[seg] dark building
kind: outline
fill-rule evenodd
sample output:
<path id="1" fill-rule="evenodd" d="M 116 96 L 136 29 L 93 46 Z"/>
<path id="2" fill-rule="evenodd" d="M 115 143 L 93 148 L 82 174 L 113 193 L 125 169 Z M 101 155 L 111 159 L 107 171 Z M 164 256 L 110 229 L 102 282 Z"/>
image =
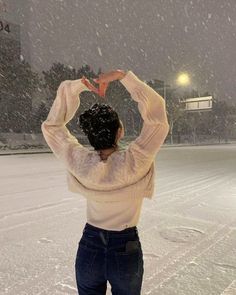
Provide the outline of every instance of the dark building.
<path id="1" fill-rule="evenodd" d="M 12 60 L 19 60 L 21 55 L 21 50 L 20 29 L 20 25 L 7 21 L 4 19 L 0 17 L 0 50 L 1 58 L 7 57 L 11 57 Z"/>

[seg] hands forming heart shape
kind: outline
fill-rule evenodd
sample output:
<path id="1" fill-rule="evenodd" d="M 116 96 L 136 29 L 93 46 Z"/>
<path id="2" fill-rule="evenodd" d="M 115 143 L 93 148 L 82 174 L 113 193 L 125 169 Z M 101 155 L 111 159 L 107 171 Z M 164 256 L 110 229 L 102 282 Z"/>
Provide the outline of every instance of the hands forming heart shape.
<path id="1" fill-rule="evenodd" d="M 91 83 L 88 79 L 84 78 L 86 77 L 84 75 L 81 79 L 81 81 L 86 87 L 100 96 L 104 98 L 105 96 L 106 91 L 109 84 L 109 82 L 98 82 L 99 86 L 99 88 L 97 88 L 92 84 Z M 95 83 L 97 83 L 96 80 Z"/>

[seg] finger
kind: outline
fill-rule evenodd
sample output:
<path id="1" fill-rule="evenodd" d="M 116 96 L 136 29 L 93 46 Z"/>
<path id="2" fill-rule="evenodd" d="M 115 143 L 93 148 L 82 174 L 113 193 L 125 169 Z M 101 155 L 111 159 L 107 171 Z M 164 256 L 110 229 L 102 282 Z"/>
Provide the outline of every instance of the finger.
<path id="1" fill-rule="evenodd" d="M 94 78 L 93 80 L 95 83 L 99 83 L 99 79 L 98 78 Z"/>
<path id="2" fill-rule="evenodd" d="M 85 86 L 94 92 L 98 94 L 98 92 L 97 88 L 92 85 L 89 80 L 85 79 L 82 79 L 82 81 L 85 85 Z"/>
<path id="3" fill-rule="evenodd" d="M 104 83 L 100 83 L 99 86 L 99 96 L 105 97 L 104 96 L 104 85 L 103 87 Z"/>
<path id="4" fill-rule="evenodd" d="M 81 81 L 86 87 L 90 88 L 89 81 L 87 80 L 83 77 L 82 76 Z"/>
<path id="5" fill-rule="evenodd" d="M 106 89 L 107 91 L 108 85 L 110 83 L 103 83 L 102 86 L 102 93 L 105 98 Z"/>
<path id="6" fill-rule="evenodd" d="M 103 97 L 105 97 L 106 90 L 108 86 L 109 83 L 100 83 L 99 86 L 99 95 Z"/>

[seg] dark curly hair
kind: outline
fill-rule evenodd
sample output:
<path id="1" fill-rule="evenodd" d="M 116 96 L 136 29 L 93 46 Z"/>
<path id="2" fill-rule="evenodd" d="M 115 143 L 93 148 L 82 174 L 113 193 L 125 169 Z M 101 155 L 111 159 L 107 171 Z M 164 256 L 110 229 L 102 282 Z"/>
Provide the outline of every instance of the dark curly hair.
<path id="1" fill-rule="evenodd" d="M 103 103 L 95 103 L 91 108 L 85 111 L 79 117 L 79 126 L 82 130 L 85 135 L 87 135 L 89 142 L 93 146 L 95 150 L 107 149 L 108 148 L 115 147 L 116 145 L 115 141 L 117 132 L 119 127 L 122 127 L 117 113 L 110 105 Z"/>

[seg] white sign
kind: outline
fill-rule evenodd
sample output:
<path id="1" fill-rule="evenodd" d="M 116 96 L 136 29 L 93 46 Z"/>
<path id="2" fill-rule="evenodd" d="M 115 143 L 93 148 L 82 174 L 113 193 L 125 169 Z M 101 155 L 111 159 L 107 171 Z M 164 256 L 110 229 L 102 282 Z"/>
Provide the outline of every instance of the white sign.
<path id="1" fill-rule="evenodd" d="M 198 111 L 211 110 L 212 108 L 212 96 L 208 96 L 206 97 L 202 97 L 190 98 L 186 99 L 183 101 L 181 102 L 185 103 L 185 110 L 188 111 Z"/>

